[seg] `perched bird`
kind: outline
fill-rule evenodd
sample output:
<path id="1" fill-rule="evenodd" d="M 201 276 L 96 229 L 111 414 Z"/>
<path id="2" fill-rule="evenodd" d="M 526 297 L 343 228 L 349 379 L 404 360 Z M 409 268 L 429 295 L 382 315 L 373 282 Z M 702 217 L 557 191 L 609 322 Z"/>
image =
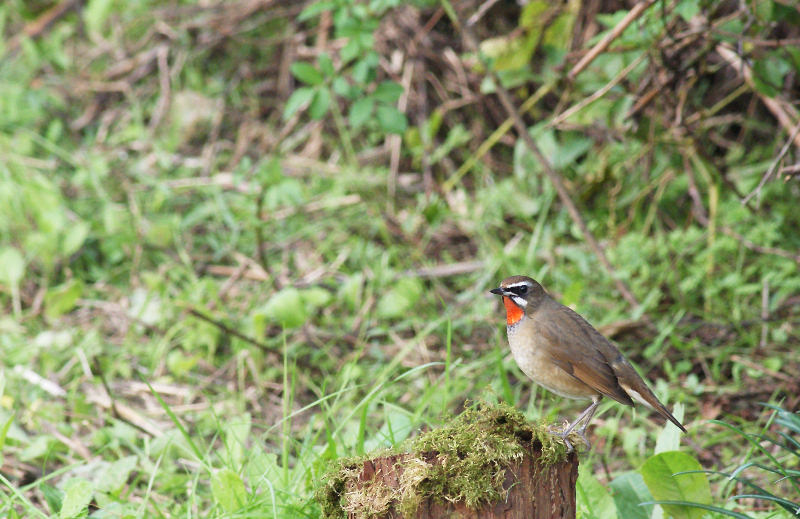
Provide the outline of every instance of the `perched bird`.
<path id="1" fill-rule="evenodd" d="M 582 427 L 576 432 L 588 447 L 585 430 L 604 395 L 632 407 L 635 400 L 652 409 L 686 433 L 685 428 L 656 397 L 651 390 L 620 351 L 580 315 L 553 299 L 538 282 L 527 276 L 512 276 L 502 281 L 499 287 L 489 292 L 502 296 L 507 315 L 507 336 L 513 356 L 521 370 L 536 383 L 554 393 L 567 398 L 592 400 L 592 404 L 558 434 L 565 442 L 569 452 L 573 449 L 566 437 L 583 421 Z"/>

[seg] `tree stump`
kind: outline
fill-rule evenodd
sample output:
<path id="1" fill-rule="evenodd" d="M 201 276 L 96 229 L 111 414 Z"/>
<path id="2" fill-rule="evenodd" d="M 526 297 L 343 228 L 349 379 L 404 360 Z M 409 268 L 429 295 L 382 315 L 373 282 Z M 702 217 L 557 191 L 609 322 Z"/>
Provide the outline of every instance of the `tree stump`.
<path id="1" fill-rule="evenodd" d="M 329 477 L 326 487 L 319 495 L 323 502 L 323 510 L 327 518 L 370 519 L 398 519 L 402 518 L 437 519 L 539 519 L 574 518 L 576 513 L 576 487 L 578 460 L 574 452 L 568 455 L 562 442 L 547 433 L 544 427 L 528 423 L 518 411 L 507 406 L 483 404 L 467 410 L 449 425 L 425 433 L 412 443 L 408 452 L 392 452 L 366 459 L 350 460 L 343 463 L 334 477 Z"/>

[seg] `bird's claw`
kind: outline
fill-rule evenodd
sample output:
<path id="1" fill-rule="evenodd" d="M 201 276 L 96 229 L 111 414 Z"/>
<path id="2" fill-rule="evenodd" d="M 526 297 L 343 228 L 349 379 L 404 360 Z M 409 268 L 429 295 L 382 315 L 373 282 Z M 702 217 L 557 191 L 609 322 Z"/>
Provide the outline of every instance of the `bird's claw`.
<path id="1" fill-rule="evenodd" d="M 569 424 L 567 423 L 563 429 L 560 429 L 555 426 L 548 427 L 548 433 L 561 439 L 565 445 L 568 454 L 574 451 L 574 447 L 567 437 L 574 431 L 569 431 Z M 591 449 L 591 445 L 585 434 L 585 427 L 573 432 L 583 441 L 587 448 L 587 449 Z"/>
<path id="2" fill-rule="evenodd" d="M 590 443 L 586 437 L 585 432 L 585 428 L 586 427 L 582 428 L 578 431 L 576 433 L 579 437 L 584 443 L 586 445 L 587 449 L 588 449 L 592 448 Z"/>
<path id="3" fill-rule="evenodd" d="M 549 426 L 548 429 L 548 433 L 559 438 L 565 444 L 566 450 L 568 454 L 573 452 L 574 448 L 572 444 L 568 439 L 569 433 L 566 433 L 566 427 L 560 429 L 556 426 Z"/>

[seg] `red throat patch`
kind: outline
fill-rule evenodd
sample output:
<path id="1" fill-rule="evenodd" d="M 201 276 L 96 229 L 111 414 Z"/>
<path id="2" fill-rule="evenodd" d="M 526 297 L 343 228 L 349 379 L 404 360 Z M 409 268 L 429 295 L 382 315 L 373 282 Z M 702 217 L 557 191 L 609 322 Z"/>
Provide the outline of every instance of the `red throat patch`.
<path id="1" fill-rule="evenodd" d="M 507 325 L 510 326 L 515 324 L 521 320 L 524 315 L 524 311 L 515 303 L 508 297 L 504 296 L 503 301 L 507 314 Z"/>

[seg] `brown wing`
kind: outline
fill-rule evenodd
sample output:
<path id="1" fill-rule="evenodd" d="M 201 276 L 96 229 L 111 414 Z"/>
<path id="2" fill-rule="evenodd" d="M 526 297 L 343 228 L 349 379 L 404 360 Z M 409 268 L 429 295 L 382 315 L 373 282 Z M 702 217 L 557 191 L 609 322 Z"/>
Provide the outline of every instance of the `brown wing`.
<path id="1" fill-rule="evenodd" d="M 578 314 L 553 300 L 546 310 L 553 317 L 542 319 L 536 329 L 553 346 L 549 352 L 554 363 L 563 370 L 593 389 L 625 405 L 633 406 L 633 401 L 626 391 L 619 385 L 612 363 L 622 353 Z"/>
<path id="2" fill-rule="evenodd" d="M 540 331 L 557 347 L 550 349 L 554 363 L 571 375 L 599 392 L 624 404 L 633 406 L 632 395 L 686 433 L 685 428 L 658 399 L 619 350 L 579 315 L 567 307 L 553 300 L 547 311 L 559 316 L 554 319 L 545 319 Z M 558 321 L 558 329 L 554 326 L 553 321 Z M 578 343 L 587 347 L 577 347 Z"/>

